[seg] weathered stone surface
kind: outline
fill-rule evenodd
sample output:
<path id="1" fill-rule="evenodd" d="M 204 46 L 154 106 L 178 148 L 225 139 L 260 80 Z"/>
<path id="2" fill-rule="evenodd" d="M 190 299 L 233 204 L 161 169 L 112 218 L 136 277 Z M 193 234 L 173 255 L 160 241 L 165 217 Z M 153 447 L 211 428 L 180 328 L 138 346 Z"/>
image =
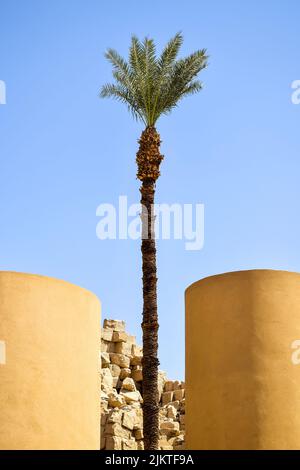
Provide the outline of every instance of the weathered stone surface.
<path id="1" fill-rule="evenodd" d="M 115 388 L 121 388 L 119 387 L 118 387 L 119 379 L 118 377 L 113 377 L 113 387 Z"/>
<path id="2" fill-rule="evenodd" d="M 141 365 L 142 361 L 142 356 L 134 355 L 136 356 L 132 356 L 130 361 L 130 365 L 134 366 Z"/>
<path id="3" fill-rule="evenodd" d="M 185 447 L 184 434 L 181 434 L 175 438 L 173 442 L 173 446 L 174 450 L 185 450 Z"/>
<path id="4" fill-rule="evenodd" d="M 185 390 L 183 389 L 176 389 L 174 392 L 174 400 L 179 400 L 179 401 L 183 399 L 185 394 Z"/>
<path id="5" fill-rule="evenodd" d="M 114 352 L 120 354 L 126 355 L 127 356 L 131 356 L 132 345 L 131 343 L 123 342 L 116 342 L 115 345 Z"/>
<path id="6" fill-rule="evenodd" d="M 142 440 L 138 441 L 137 442 L 137 450 L 144 450 L 144 444 Z"/>
<path id="7" fill-rule="evenodd" d="M 172 419 L 175 420 L 177 416 L 177 411 L 175 407 L 171 405 L 170 404 L 167 408 L 167 417 Z"/>
<path id="8" fill-rule="evenodd" d="M 108 400 L 105 400 L 101 399 L 101 411 L 104 412 L 108 410 Z"/>
<path id="9" fill-rule="evenodd" d="M 138 366 L 134 366 L 132 369 L 131 375 L 134 381 L 137 382 L 141 382 L 143 379 L 142 367 L 137 365 Z"/>
<path id="10" fill-rule="evenodd" d="M 120 377 L 119 375 L 120 380 L 124 380 L 126 378 L 131 376 L 131 369 L 129 368 L 122 368 L 120 372 Z"/>
<path id="11" fill-rule="evenodd" d="M 118 394 L 116 390 L 115 390 L 109 394 L 108 397 L 108 405 L 113 408 L 117 407 L 119 408 L 125 405 L 126 403 L 125 399 L 122 395 Z"/>
<path id="12" fill-rule="evenodd" d="M 117 436 L 115 437 L 120 437 L 126 439 L 130 438 L 131 434 L 129 430 L 127 429 L 126 429 L 118 423 L 107 423 L 105 429 L 105 436 L 110 435 Z"/>
<path id="13" fill-rule="evenodd" d="M 112 341 L 115 342 L 128 342 L 128 336 L 126 332 L 124 331 L 114 331 L 112 337 Z"/>
<path id="14" fill-rule="evenodd" d="M 135 356 L 143 356 L 143 354 L 142 347 L 138 345 L 134 344 L 133 343 L 132 350 L 132 355 Z"/>
<path id="15" fill-rule="evenodd" d="M 116 364 L 109 364 L 109 368 L 111 372 L 111 374 L 113 377 L 117 377 L 117 379 L 120 375 L 121 370 L 120 366 L 119 366 Z"/>
<path id="16" fill-rule="evenodd" d="M 111 329 L 107 329 L 103 328 L 101 331 L 101 339 L 104 341 L 108 342 L 112 341 L 113 334 L 113 330 Z"/>
<path id="17" fill-rule="evenodd" d="M 101 387 L 103 391 L 107 393 L 112 391 L 113 386 L 113 378 L 111 372 L 109 368 L 103 368 L 101 371 Z"/>
<path id="18" fill-rule="evenodd" d="M 135 430 L 134 431 L 134 436 L 136 440 L 140 440 L 144 438 L 143 434 L 143 430 L 141 429 L 137 429 Z"/>
<path id="19" fill-rule="evenodd" d="M 129 391 L 121 389 L 120 394 L 121 395 L 124 397 L 127 404 L 130 404 L 134 402 L 138 402 L 142 403 L 142 397 L 139 391 Z"/>
<path id="20" fill-rule="evenodd" d="M 173 384 L 173 389 L 174 391 L 177 390 L 181 388 L 181 382 L 179 381 L 174 381 Z"/>
<path id="21" fill-rule="evenodd" d="M 107 367 L 110 363 L 110 360 L 109 353 L 105 352 L 101 352 L 101 367 L 103 368 Z"/>
<path id="22" fill-rule="evenodd" d="M 165 434 L 169 437 L 176 436 L 180 434 L 180 432 L 179 423 L 174 421 L 168 420 L 170 421 L 164 421 L 161 423 L 160 424 L 160 430 L 161 430 L 163 434 Z"/>
<path id="23" fill-rule="evenodd" d="M 182 444 L 176 445 L 177 444 L 173 445 L 173 449 L 176 450 L 180 451 L 185 450 L 185 443 L 183 442 Z"/>
<path id="24" fill-rule="evenodd" d="M 167 439 L 160 439 L 159 442 L 159 449 L 162 450 L 173 450 L 173 449 L 172 445 L 168 443 Z"/>
<path id="25" fill-rule="evenodd" d="M 136 411 L 136 419 L 134 425 L 134 429 L 135 431 L 140 430 L 142 431 L 143 429 L 143 410 L 141 408 L 137 408 Z"/>
<path id="26" fill-rule="evenodd" d="M 178 401 L 173 401 L 168 404 L 173 405 L 171 406 L 175 407 L 176 410 L 179 410 L 180 408 L 181 403 L 177 400 Z"/>
<path id="27" fill-rule="evenodd" d="M 164 388 L 166 380 L 166 373 L 162 371 L 159 371 L 158 376 L 158 387 L 159 397 L 159 401 L 161 400 L 161 396 L 164 390 Z"/>
<path id="28" fill-rule="evenodd" d="M 103 341 L 102 339 L 101 344 L 101 352 L 114 352 L 114 347 L 115 343 L 110 342 L 106 341 Z"/>
<path id="29" fill-rule="evenodd" d="M 176 437 L 172 437 L 168 439 L 168 444 L 172 445 L 173 447 Z"/>
<path id="30" fill-rule="evenodd" d="M 174 390 L 174 383 L 173 381 L 169 381 L 169 380 L 165 382 L 164 391 L 166 392 L 170 392 Z"/>
<path id="31" fill-rule="evenodd" d="M 131 378 L 128 377 L 123 380 L 122 387 L 125 390 L 132 391 L 136 391 L 136 388 L 134 380 Z"/>
<path id="32" fill-rule="evenodd" d="M 102 413 L 101 416 L 101 426 L 105 426 L 107 420 L 108 414 L 104 413 Z"/>
<path id="33" fill-rule="evenodd" d="M 120 437 L 112 436 L 107 436 L 105 440 L 106 442 L 105 449 L 108 450 L 122 450 L 122 440 Z"/>
<path id="34" fill-rule="evenodd" d="M 134 428 L 136 421 L 136 415 L 135 410 L 131 410 L 129 411 L 125 411 L 123 415 L 123 419 L 122 422 L 123 426 L 132 431 Z"/>
<path id="35" fill-rule="evenodd" d="M 106 448 L 106 437 L 104 437 L 102 431 L 101 433 L 101 437 L 100 446 L 100 450 L 102 450 Z"/>
<path id="36" fill-rule="evenodd" d="M 121 424 L 123 415 L 123 411 L 118 409 L 112 409 L 107 416 L 107 423 L 117 423 Z"/>
<path id="37" fill-rule="evenodd" d="M 173 392 L 171 391 L 166 392 L 162 393 L 162 404 L 163 406 L 173 401 Z"/>
<path id="38" fill-rule="evenodd" d="M 131 364 L 133 366 L 141 365 L 143 353 L 142 354 L 142 349 L 141 347 L 137 345 L 133 345 L 132 347 L 132 351 Z"/>
<path id="39" fill-rule="evenodd" d="M 139 402 L 134 402 L 130 403 L 130 406 L 135 409 L 140 409 L 141 405 L 141 403 Z"/>
<path id="40" fill-rule="evenodd" d="M 108 400 L 108 396 L 106 392 L 102 390 L 101 389 L 100 395 L 100 399 L 103 400 Z"/>
<path id="41" fill-rule="evenodd" d="M 137 444 L 134 438 L 130 438 L 132 439 L 123 439 L 123 450 L 137 450 Z"/>
<path id="42" fill-rule="evenodd" d="M 125 331 L 125 322 L 120 320 L 117 320 L 105 319 L 103 325 L 103 329 L 109 328 L 115 331 Z"/>
<path id="43" fill-rule="evenodd" d="M 129 357 L 122 354 L 112 353 L 110 353 L 110 357 L 111 363 L 118 365 L 120 367 L 125 368 L 129 368 L 130 364 L 130 359 Z"/>
<path id="44" fill-rule="evenodd" d="M 143 427 L 143 411 L 141 405 L 138 406 L 138 404 L 133 404 L 132 407 L 136 406 L 136 420 L 134 428 L 135 430 L 144 428 Z"/>

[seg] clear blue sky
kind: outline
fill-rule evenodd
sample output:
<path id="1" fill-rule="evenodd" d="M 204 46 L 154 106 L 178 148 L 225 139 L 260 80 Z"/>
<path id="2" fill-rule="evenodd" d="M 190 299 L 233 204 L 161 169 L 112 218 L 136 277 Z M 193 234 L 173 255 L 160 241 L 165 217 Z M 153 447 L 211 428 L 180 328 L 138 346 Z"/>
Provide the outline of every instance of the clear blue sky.
<path id="1" fill-rule="evenodd" d="M 132 121 L 125 108 L 116 102 L 99 100 L 97 96 L 100 86 L 110 79 L 110 67 L 102 55 L 107 47 L 114 47 L 126 56 L 131 34 L 153 36 L 160 48 L 178 29 L 186 36 L 182 54 L 206 47 L 210 56 L 210 67 L 201 75 L 206 87 L 199 95 L 185 100 L 171 116 L 161 119 L 158 125 L 163 141 L 162 152 L 165 156 L 157 196 L 158 202 L 205 203 L 205 243 L 203 251 L 185 251 L 183 241 L 159 241 L 158 255 L 161 368 L 167 371 L 170 378 L 182 378 L 184 374 L 184 290 L 191 283 L 205 276 L 228 271 L 253 268 L 270 268 L 300 271 L 300 142 L 299 137 L 300 107 L 291 103 L 291 82 L 300 78 L 299 21 L 300 5 L 299 0 L 227 1 L 190 1 L 166 0 L 162 2 L 74 0 L 31 1 L 3 0 L 0 7 L 0 77 L 7 85 L 7 104 L 0 106 L 0 205 L 1 222 L 0 243 L 0 269 L 38 273 L 65 279 L 94 291 L 102 300 L 103 316 L 125 319 L 130 332 L 140 337 L 141 305 L 141 269 L 139 241 L 99 241 L 96 237 L 96 207 L 103 202 L 116 203 L 119 195 L 128 195 L 130 202 L 138 202 L 139 195 L 135 164 L 137 141 L 142 127 Z"/>

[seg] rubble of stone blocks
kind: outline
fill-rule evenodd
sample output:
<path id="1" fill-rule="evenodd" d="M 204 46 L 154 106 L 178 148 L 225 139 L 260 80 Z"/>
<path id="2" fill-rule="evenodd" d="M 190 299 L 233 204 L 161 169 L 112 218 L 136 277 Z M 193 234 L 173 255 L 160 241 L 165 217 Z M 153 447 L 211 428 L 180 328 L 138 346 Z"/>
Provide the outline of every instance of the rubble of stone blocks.
<path id="1" fill-rule="evenodd" d="M 120 320 L 109 320 L 105 319 L 101 333 L 101 450 L 143 450 L 144 446 L 143 442 L 142 389 L 142 348 L 136 344 L 136 338 L 125 331 L 125 322 Z M 161 450 L 184 450 L 185 425 L 185 391 L 184 382 L 167 380 L 165 372 L 159 371 L 160 422 L 160 438 L 159 445 Z"/>

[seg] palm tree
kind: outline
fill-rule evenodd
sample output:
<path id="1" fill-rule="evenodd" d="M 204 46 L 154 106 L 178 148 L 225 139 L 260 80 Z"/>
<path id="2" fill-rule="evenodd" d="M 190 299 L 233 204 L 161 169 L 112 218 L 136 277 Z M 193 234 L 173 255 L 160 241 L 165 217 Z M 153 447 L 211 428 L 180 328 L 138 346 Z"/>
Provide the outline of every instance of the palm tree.
<path id="1" fill-rule="evenodd" d="M 177 59 L 178 53 L 183 41 L 183 36 L 179 32 L 167 44 L 158 58 L 153 39 L 145 38 L 141 43 L 136 36 L 132 36 L 128 62 L 121 57 L 114 49 L 108 49 L 105 55 L 113 67 L 113 76 L 116 81 L 112 84 L 107 84 L 102 87 L 100 96 L 104 98 L 111 97 L 123 102 L 135 118 L 143 123 L 145 127 L 139 141 L 139 149 L 136 156 L 137 168 L 137 178 L 141 181 L 142 235 L 143 307 L 143 319 L 142 323 L 143 337 L 143 401 L 144 441 L 145 449 L 150 450 L 158 449 L 159 431 L 158 370 L 159 363 L 158 356 L 157 276 L 156 261 L 156 249 L 154 233 L 154 217 L 153 210 L 156 181 L 160 175 L 159 167 L 164 157 L 160 153 L 160 136 L 155 127 L 156 123 L 161 115 L 168 114 L 178 103 L 184 97 L 196 93 L 201 90 L 202 84 L 196 77 L 200 71 L 207 66 L 206 50 L 198 50 L 185 58 Z"/>

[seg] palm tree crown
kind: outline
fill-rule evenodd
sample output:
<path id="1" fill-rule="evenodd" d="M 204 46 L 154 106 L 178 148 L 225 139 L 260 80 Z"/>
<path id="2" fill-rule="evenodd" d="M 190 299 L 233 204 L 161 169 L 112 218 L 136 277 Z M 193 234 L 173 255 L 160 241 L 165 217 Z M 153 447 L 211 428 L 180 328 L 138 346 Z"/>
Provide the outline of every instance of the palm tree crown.
<path id="1" fill-rule="evenodd" d="M 148 127 L 154 126 L 159 117 L 170 112 L 183 97 L 196 93 L 202 89 L 202 83 L 195 78 L 199 72 L 207 66 L 206 49 L 198 50 L 185 58 L 177 59 L 178 53 L 183 41 L 182 33 L 177 33 L 167 44 L 158 58 L 153 39 L 145 38 L 142 42 L 136 37 L 132 36 L 128 62 L 121 57 L 115 49 L 108 49 L 105 56 L 113 64 L 113 75 L 116 83 L 103 85 L 100 97 L 112 97 L 126 104 L 129 110 L 136 119 L 140 120 Z"/>

